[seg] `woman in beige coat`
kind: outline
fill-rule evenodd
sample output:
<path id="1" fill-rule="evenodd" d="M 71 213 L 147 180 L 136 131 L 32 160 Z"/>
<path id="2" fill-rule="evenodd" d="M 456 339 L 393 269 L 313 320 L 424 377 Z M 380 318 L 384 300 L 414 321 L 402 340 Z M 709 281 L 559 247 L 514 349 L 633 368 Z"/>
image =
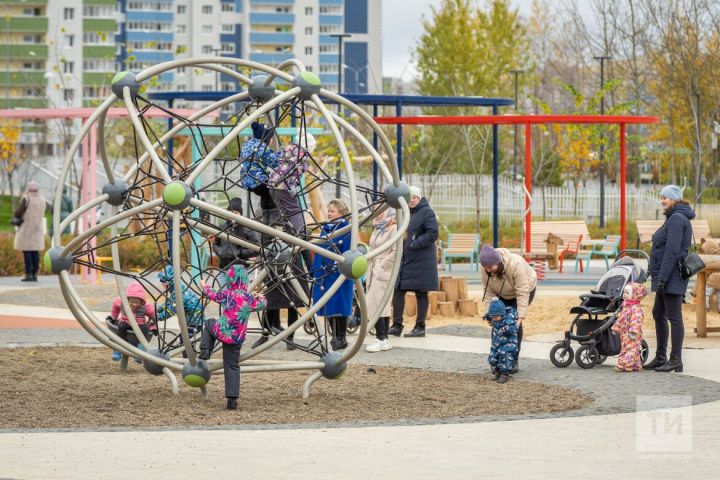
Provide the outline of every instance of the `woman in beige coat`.
<path id="1" fill-rule="evenodd" d="M 396 254 L 396 243 L 391 248 L 370 260 L 366 278 L 366 299 L 368 310 L 368 315 L 373 315 L 378 309 L 382 309 L 376 324 L 376 341 L 365 348 L 369 352 L 378 352 L 388 350 L 392 348 L 388 340 L 389 321 L 391 310 L 390 300 L 382 306 L 381 301 L 386 292 L 395 288 L 389 283 Z M 395 212 L 393 208 L 389 208 L 376 217 L 373 222 L 374 230 L 369 242 L 370 250 L 378 248 L 389 240 L 397 229 Z"/>
<path id="2" fill-rule="evenodd" d="M 25 277 L 20 281 L 37 281 L 37 275 L 39 268 L 39 252 L 45 248 L 44 215 L 46 208 L 46 200 L 39 192 L 38 182 L 30 181 L 22 198 L 19 206 L 14 213 L 14 217 L 22 220 L 14 239 L 14 250 L 24 251 Z"/>

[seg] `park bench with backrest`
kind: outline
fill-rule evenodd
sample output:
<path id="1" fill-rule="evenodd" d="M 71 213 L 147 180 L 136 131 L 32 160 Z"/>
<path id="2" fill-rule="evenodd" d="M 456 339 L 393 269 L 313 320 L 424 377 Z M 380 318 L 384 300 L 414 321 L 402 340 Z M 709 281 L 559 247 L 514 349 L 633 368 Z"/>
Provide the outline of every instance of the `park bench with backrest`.
<path id="1" fill-rule="evenodd" d="M 531 249 L 530 253 L 521 252 L 524 257 L 532 259 L 547 259 L 549 268 L 553 269 L 559 266 L 562 273 L 562 263 L 566 254 L 576 254 L 583 239 L 590 237 L 585 221 L 532 221 L 531 226 Z M 518 248 L 516 252 L 521 253 Z"/>
<path id="2" fill-rule="evenodd" d="M 441 262 L 443 266 L 447 264 L 450 271 L 452 269 L 452 264 L 451 259 L 456 258 L 466 258 L 470 260 L 471 270 L 479 269 L 480 234 L 471 234 L 449 233 L 447 246 L 444 246 L 442 241 L 440 242 L 441 256 Z"/>
<path id="3" fill-rule="evenodd" d="M 663 224 L 665 220 L 636 220 L 636 226 L 638 233 L 637 247 L 652 240 L 652 236 Z M 713 239 L 707 220 L 703 219 L 696 219 L 691 221 L 694 237 L 693 244 L 701 244 L 700 240 L 704 238 L 707 240 Z"/>

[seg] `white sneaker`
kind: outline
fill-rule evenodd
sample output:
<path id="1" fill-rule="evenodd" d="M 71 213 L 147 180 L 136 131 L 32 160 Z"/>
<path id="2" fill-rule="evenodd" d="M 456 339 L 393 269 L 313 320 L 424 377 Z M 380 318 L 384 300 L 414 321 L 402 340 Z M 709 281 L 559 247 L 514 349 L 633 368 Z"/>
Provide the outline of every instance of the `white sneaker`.
<path id="1" fill-rule="evenodd" d="M 373 353 L 390 350 L 392 347 L 387 340 L 376 340 L 375 342 L 367 346 L 366 349 L 367 352 Z"/>

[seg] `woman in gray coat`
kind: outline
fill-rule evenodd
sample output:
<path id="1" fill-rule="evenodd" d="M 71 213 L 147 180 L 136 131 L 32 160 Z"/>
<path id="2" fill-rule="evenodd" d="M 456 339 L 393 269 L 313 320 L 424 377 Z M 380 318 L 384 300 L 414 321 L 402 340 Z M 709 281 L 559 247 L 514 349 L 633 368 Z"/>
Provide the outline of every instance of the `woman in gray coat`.
<path id="1" fill-rule="evenodd" d="M 37 275 L 39 268 L 39 252 L 45 248 L 45 234 L 44 230 L 45 220 L 44 215 L 46 208 L 46 200 L 39 192 L 38 182 L 30 181 L 22 198 L 19 206 L 14 213 L 14 217 L 22 220 L 14 239 L 14 249 L 23 251 L 25 268 L 25 277 L 20 281 L 37 281 Z"/>

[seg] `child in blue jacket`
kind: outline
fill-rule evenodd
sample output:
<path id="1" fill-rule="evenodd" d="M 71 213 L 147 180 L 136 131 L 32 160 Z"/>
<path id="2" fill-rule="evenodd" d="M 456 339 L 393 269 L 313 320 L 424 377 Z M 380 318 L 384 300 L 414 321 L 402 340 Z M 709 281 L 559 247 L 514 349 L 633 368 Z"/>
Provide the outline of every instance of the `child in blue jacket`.
<path id="1" fill-rule="evenodd" d="M 517 313 L 515 309 L 507 306 L 495 296 L 491 302 L 485 318 L 492 326 L 491 349 L 488 358 L 489 363 L 496 382 L 503 384 L 509 380 L 512 369 L 518 353 L 518 340 Z"/>

